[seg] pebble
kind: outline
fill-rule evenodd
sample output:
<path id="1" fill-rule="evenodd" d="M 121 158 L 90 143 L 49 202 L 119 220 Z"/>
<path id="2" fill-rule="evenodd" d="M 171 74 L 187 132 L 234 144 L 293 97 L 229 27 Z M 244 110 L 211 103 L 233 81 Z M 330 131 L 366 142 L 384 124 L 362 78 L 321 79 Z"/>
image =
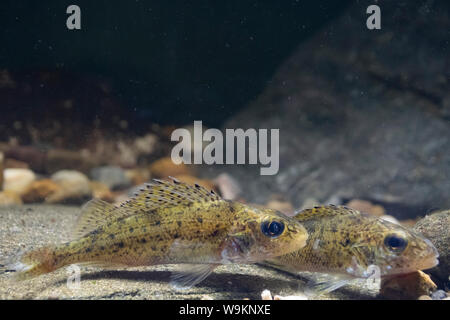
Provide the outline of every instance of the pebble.
<path id="1" fill-rule="evenodd" d="M 84 152 L 76 151 L 61 149 L 50 149 L 47 154 L 45 165 L 46 172 L 50 173 L 54 173 L 61 170 L 68 170 L 66 169 L 74 170 L 82 172 L 89 172 L 89 170 L 95 166 L 95 164 L 92 157 Z"/>
<path id="2" fill-rule="evenodd" d="M 23 202 L 22 201 L 21 197 L 16 193 L 12 191 L 0 191 L 0 206 L 7 206 L 22 205 Z"/>
<path id="3" fill-rule="evenodd" d="M 152 134 L 148 134 L 144 136 L 136 138 L 134 142 L 134 146 L 137 151 L 138 151 L 138 155 L 141 154 L 147 155 L 152 154 L 158 141 L 158 137 L 156 135 Z"/>
<path id="4" fill-rule="evenodd" d="M 100 182 L 96 181 L 91 181 L 89 182 L 92 192 L 92 196 L 93 198 L 97 198 L 107 202 L 114 202 L 115 197 L 108 186 Z"/>
<path id="5" fill-rule="evenodd" d="M 18 160 L 10 158 L 6 158 L 4 161 L 4 168 L 16 168 L 29 169 L 29 165 L 25 162 Z"/>
<path id="6" fill-rule="evenodd" d="M 89 180 L 86 175 L 80 172 L 72 170 L 61 170 L 52 175 L 51 179 L 61 187 L 58 191 L 46 198 L 46 203 L 56 203 L 69 202 L 82 203 L 93 194 L 90 186 Z"/>
<path id="7" fill-rule="evenodd" d="M 380 290 L 380 296 L 385 299 L 404 300 L 414 300 L 421 296 L 425 295 L 429 295 L 437 289 L 436 284 L 431 280 L 430 276 L 421 271 L 417 271 L 409 274 L 396 276 L 391 278 L 382 278 Z"/>
<path id="8" fill-rule="evenodd" d="M 294 211 L 294 209 L 291 203 L 287 201 L 273 200 L 272 200 L 267 203 L 266 202 L 266 207 L 271 209 L 279 211 L 287 215 L 293 215 Z"/>
<path id="9" fill-rule="evenodd" d="M 271 292 L 269 290 L 265 289 L 261 294 L 262 301 L 263 300 L 273 300 Z"/>
<path id="10" fill-rule="evenodd" d="M 32 170 L 34 170 L 37 172 L 45 172 L 45 165 L 47 158 L 47 153 L 35 147 L 31 146 L 8 146 L 7 150 L 5 150 L 5 157 L 10 158 L 24 162 L 28 164 Z"/>
<path id="11" fill-rule="evenodd" d="M 46 198 L 55 193 L 59 191 L 62 188 L 58 184 L 50 179 L 44 179 L 42 180 L 34 181 L 28 188 L 22 196 L 23 201 L 26 203 L 34 203 L 45 202 Z"/>
<path id="12" fill-rule="evenodd" d="M 236 179 L 234 179 L 231 175 L 224 173 L 222 173 L 213 180 L 214 184 L 216 185 L 219 192 L 223 199 L 228 200 L 236 200 L 239 196 L 241 194 L 242 190 L 239 184 Z"/>
<path id="13" fill-rule="evenodd" d="M 133 169 L 129 169 L 125 170 L 125 174 L 128 179 L 130 180 L 133 185 L 140 185 L 144 183 L 149 182 L 151 177 L 150 172 L 147 168 L 135 168 Z"/>
<path id="14" fill-rule="evenodd" d="M 102 166 L 104 167 L 99 167 L 92 169 L 90 175 L 93 180 L 100 182 L 106 185 L 113 190 L 122 189 L 127 187 L 131 185 L 130 179 L 126 176 L 125 171 L 121 168 L 117 166 Z"/>
<path id="15" fill-rule="evenodd" d="M 357 199 L 354 199 L 349 202 L 345 205 L 356 210 L 370 214 L 379 217 L 381 217 L 385 215 L 385 211 L 383 207 L 379 205 L 375 205 L 373 204 L 369 201 Z"/>
<path id="16" fill-rule="evenodd" d="M 394 224 L 400 224 L 400 222 L 394 217 L 390 215 L 384 215 L 380 217 L 380 219 L 390 222 Z"/>
<path id="17" fill-rule="evenodd" d="M 24 194 L 30 186 L 36 179 L 36 176 L 34 172 L 28 169 L 14 168 L 16 169 L 5 169 L 3 172 L 4 179 L 3 184 L 3 191 L 12 191 L 20 195 Z"/>
<path id="18" fill-rule="evenodd" d="M 431 298 L 434 300 L 441 300 L 447 297 L 447 293 L 443 290 L 438 290 L 436 291 L 431 294 Z"/>
<path id="19" fill-rule="evenodd" d="M 166 157 L 158 160 L 152 163 L 149 168 L 152 177 L 159 178 L 167 178 L 168 176 L 191 175 L 191 170 L 183 163 L 177 165 L 172 161 L 171 157 Z"/>
<path id="20" fill-rule="evenodd" d="M 321 205 L 319 201 L 317 199 L 313 198 L 309 198 L 305 199 L 300 208 L 300 210 L 308 209 L 317 206 Z"/>
<path id="21" fill-rule="evenodd" d="M 419 233 L 431 241 L 438 251 L 439 255 L 439 265 L 427 271 L 437 279 L 441 287 L 447 286 L 450 287 L 449 273 L 450 267 L 450 210 L 445 210 L 443 211 L 439 211 L 425 217 L 417 222 L 413 229 L 414 231 Z"/>

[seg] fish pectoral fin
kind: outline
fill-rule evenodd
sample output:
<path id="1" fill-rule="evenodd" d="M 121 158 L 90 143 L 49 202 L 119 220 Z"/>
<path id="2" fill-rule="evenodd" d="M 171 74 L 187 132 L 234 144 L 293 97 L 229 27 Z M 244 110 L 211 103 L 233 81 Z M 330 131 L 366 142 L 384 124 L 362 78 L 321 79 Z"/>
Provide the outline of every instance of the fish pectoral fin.
<path id="1" fill-rule="evenodd" d="M 177 290 L 186 290 L 194 286 L 202 281 L 211 274 L 214 269 L 219 265 L 216 264 L 183 264 L 180 271 L 173 271 L 171 275 L 171 279 L 170 283 L 173 288 Z"/>
<path id="2" fill-rule="evenodd" d="M 99 199 L 93 199 L 84 205 L 81 210 L 82 212 L 79 218 L 75 228 L 72 233 L 72 239 L 76 239 L 81 237 L 103 225 L 112 220 L 126 217 L 132 215 L 132 212 L 124 208 L 118 207 L 106 202 Z"/>
<path id="3" fill-rule="evenodd" d="M 321 278 L 312 279 L 308 282 L 307 287 L 307 294 L 311 296 L 317 296 L 324 293 L 329 293 L 338 289 L 346 285 L 355 279 L 353 277 L 341 276 L 322 275 Z"/>

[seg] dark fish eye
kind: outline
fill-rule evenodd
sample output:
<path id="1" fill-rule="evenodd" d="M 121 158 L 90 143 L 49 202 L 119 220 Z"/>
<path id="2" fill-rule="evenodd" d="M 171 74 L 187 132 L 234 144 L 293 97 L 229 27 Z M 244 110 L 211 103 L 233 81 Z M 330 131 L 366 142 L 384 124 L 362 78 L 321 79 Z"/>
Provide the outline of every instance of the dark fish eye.
<path id="1" fill-rule="evenodd" d="M 389 235 L 385 237 L 384 242 L 385 246 L 390 250 L 397 253 L 402 252 L 406 247 L 408 243 L 407 240 L 397 235 Z"/>
<path id="2" fill-rule="evenodd" d="M 283 222 L 276 221 L 268 222 L 270 221 L 266 221 L 261 223 L 261 230 L 263 234 L 267 236 L 272 238 L 276 238 L 277 237 L 283 233 L 285 227 Z"/>

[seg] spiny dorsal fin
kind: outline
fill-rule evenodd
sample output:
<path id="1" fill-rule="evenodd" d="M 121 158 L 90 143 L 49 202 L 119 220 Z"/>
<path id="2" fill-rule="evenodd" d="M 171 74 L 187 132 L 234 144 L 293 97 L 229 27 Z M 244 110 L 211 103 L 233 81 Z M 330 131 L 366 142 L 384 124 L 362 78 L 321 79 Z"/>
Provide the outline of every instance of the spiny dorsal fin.
<path id="1" fill-rule="evenodd" d="M 113 220 L 126 217 L 132 215 L 133 213 L 123 208 L 120 208 L 99 199 L 93 199 L 85 204 L 82 208 L 82 212 L 79 218 L 75 228 L 72 234 L 72 238 L 75 239 L 79 238 L 105 224 Z"/>
<path id="2" fill-rule="evenodd" d="M 345 215 L 361 215 L 362 213 L 354 209 L 345 206 L 326 205 L 322 206 L 317 206 L 315 207 L 297 211 L 294 215 L 294 218 L 299 221 L 304 221 L 312 219 Z"/>
<path id="3" fill-rule="evenodd" d="M 129 200 L 124 203 L 119 207 L 134 210 L 152 210 L 158 208 L 164 208 L 173 207 L 181 205 L 187 205 L 191 203 L 204 202 L 208 202 L 223 201 L 220 197 L 212 191 L 209 191 L 203 187 L 197 184 L 193 186 L 171 177 L 172 181 L 154 179 L 149 183 Z"/>

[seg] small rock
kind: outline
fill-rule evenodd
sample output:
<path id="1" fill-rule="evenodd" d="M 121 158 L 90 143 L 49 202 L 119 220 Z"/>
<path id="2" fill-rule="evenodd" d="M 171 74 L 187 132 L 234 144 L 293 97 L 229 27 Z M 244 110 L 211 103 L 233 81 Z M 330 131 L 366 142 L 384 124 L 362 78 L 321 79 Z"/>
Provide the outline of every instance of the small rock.
<path id="1" fill-rule="evenodd" d="M 266 205 L 266 207 L 279 211 L 287 215 L 291 215 L 294 213 L 294 209 L 291 203 L 290 202 L 277 200 L 273 199 L 275 200 L 270 200 Z"/>
<path id="2" fill-rule="evenodd" d="M 228 174 L 224 173 L 222 173 L 214 179 L 214 183 L 217 187 L 219 192 L 224 199 L 229 200 L 236 200 L 240 194 L 241 194 L 242 190 L 239 184 L 233 177 Z"/>
<path id="3" fill-rule="evenodd" d="M 122 168 L 115 166 L 106 166 L 102 167 L 93 168 L 90 175 L 93 180 L 98 181 L 108 186 L 111 190 L 122 189 L 128 187 L 131 183 L 130 179 L 126 176 L 125 172 Z"/>
<path id="4" fill-rule="evenodd" d="M 22 196 L 22 198 L 25 203 L 36 203 L 43 202 L 52 194 L 56 193 L 61 188 L 58 184 L 53 181 L 49 179 L 44 179 L 42 180 L 34 181 L 28 188 Z"/>
<path id="5" fill-rule="evenodd" d="M 130 180 L 133 185 L 140 185 L 146 182 L 149 182 L 151 177 L 150 172 L 148 169 L 144 168 L 134 168 L 136 169 L 131 169 L 125 170 L 125 174 L 128 179 Z"/>
<path id="6" fill-rule="evenodd" d="M 430 296 L 426 295 L 423 295 L 419 297 L 418 300 L 433 300 Z"/>
<path id="7" fill-rule="evenodd" d="M 157 142 L 158 142 L 158 138 L 156 135 L 152 134 L 148 134 L 144 136 L 136 138 L 134 142 L 134 146 L 138 153 L 138 155 L 142 154 L 147 155 L 152 154 L 154 150 Z"/>
<path id="8" fill-rule="evenodd" d="M 436 291 L 431 294 L 431 298 L 434 300 L 442 300 L 447 297 L 447 293 L 443 290 L 438 290 Z"/>
<path id="9" fill-rule="evenodd" d="M 302 210 L 315 207 L 316 206 L 320 205 L 320 202 L 316 199 L 312 198 L 308 198 L 302 203 L 302 207 L 301 205 L 300 210 Z"/>
<path id="10" fill-rule="evenodd" d="M 45 165 L 47 157 L 47 153 L 35 147 L 29 146 L 9 146 L 5 153 L 5 157 L 15 159 L 27 163 L 31 169 L 37 172 L 45 172 Z"/>
<path id="11" fill-rule="evenodd" d="M 22 201 L 20 196 L 16 193 L 12 191 L 0 191 L 0 206 L 7 206 L 22 205 L 23 202 Z"/>
<path id="12" fill-rule="evenodd" d="M 51 179 L 55 182 L 61 187 L 58 191 L 51 195 L 47 197 L 46 202 L 49 203 L 60 203 L 65 202 L 83 203 L 86 199 L 91 197 L 92 191 L 90 186 L 89 179 L 82 173 L 77 171 L 71 170 L 61 170 L 52 175 Z"/>
<path id="13" fill-rule="evenodd" d="M 176 165 L 169 156 L 158 160 L 152 163 L 149 168 L 152 176 L 156 178 L 167 178 L 168 176 L 191 175 L 191 170 L 183 163 Z"/>
<path id="14" fill-rule="evenodd" d="M 115 197 L 114 198 L 114 194 L 111 191 L 108 186 L 100 182 L 96 181 L 90 181 L 90 185 L 92 192 L 92 196 L 93 198 L 97 198 L 107 202 L 113 202 Z"/>
<path id="15" fill-rule="evenodd" d="M 60 149 L 52 149 L 48 151 L 45 166 L 46 172 L 51 173 L 56 172 L 60 170 L 68 170 L 66 169 L 74 170 L 86 173 L 96 165 L 92 160 L 92 157 L 88 154 L 84 152 L 75 151 Z"/>
<path id="16" fill-rule="evenodd" d="M 10 158 L 6 158 L 4 161 L 4 168 L 14 168 L 29 169 L 29 165 L 25 162 L 18 160 Z"/>
<path id="17" fill-rule="evenodd" d="M 402 219 L 400 222 L 400 224 L 409 228 L 413 228 L 416 223 L 417 223 L 418 219 Z"/>
<path id="18" fill-rule="evenodd" d="M 331 197 L 327 199 L 324 203 L 328 205 L 335 205 L 337 206 L 342 205 L 343 201 L 341 197 L 337 195 L 332 195 Z"/>
<path id="19" fill-rule="evenodd" d="M 115 195 L 114 199 L 113 204 L 118 205 L 119 205 L 128 200 L 133 196 L 128 196 L 127 193 L 120 193 L 116 195 Z"/>
<path id="20" fill-rule="evenodd" d="M 437 287 L 436 284 L 431 280 L 430 276 L 421 271 L 417 271 L 409 274 L 396 276 L 391 278 L 382 278 L 380 292 L 380 296 L 385 299 L 404 300 L 412 299 L 414 300 L 421 296 L 425 295 L 429 295 L 438 288 Z"/>
<path id="21" fill-rule="evenodd" d="M 4 169 L 4 175 L 3 190 L 7 191 L 11 191 L 15 192 L 20 195 L 24 194 L 32 183 L 36 180 L 36 176 L 34 172 L 28 169 Z"/>
<path id="22" fill-rule="evenodd" d="M 441 282 L 443 286 L 450 283 L 449 277 L 450 263 L 450 210 L 446 210 L 437 212 L 427 216 L 417 222 L 413 229 L 414 231 L 419 233 L 431 241 L 438 251 L 439 255 L 439 264 L 435 267 L 427 271 L 437 278 Z"/>
<path id="23" fill-rule="evenodd" d="M 368 213 L 375 216 L 380 217 L 384 215 L 385 215 L 385 211 L 383 207 L 379 205 L 375 205 L 368 201 L 358 199 L 354 199 L 347 203 L 346 206 L 362 212 Z"/>
<path id="24" fill-rule="evenodd" d="M 396 224 L 400 224 L 400 222 L 394 217 L 390 215 L 384 215 L 380 217 L 380 219 Z"/>
<path id="25" fill-rule="evenodd" d="M 263 300 L 273 300 L 271 293 L 269 290 L 265 289 L 261 294 L 262 301 Z"/>

